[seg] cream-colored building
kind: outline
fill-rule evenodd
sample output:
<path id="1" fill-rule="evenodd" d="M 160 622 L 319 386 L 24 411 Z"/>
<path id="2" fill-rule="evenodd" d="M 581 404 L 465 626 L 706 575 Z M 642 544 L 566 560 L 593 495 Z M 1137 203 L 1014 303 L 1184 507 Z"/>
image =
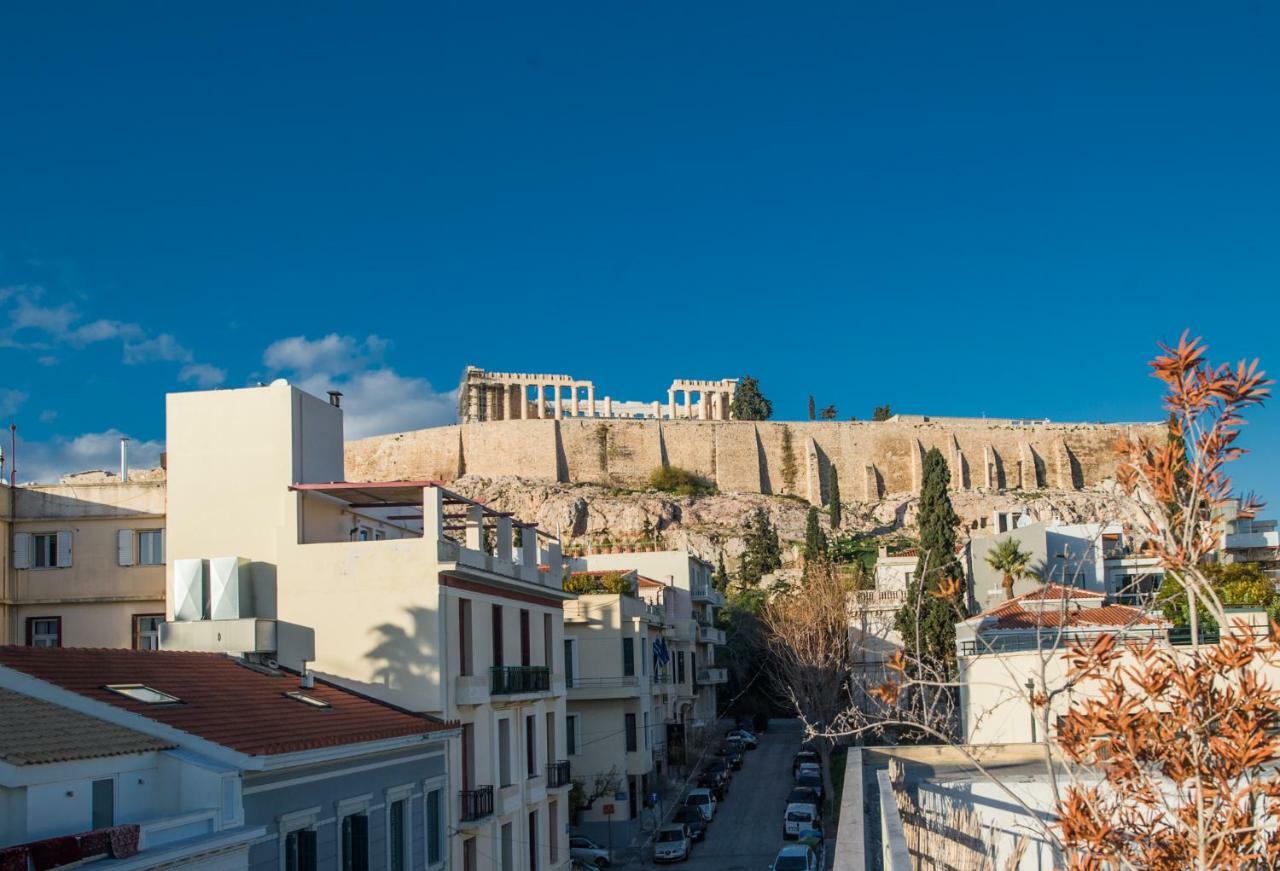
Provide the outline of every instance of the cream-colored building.
<path id="1" fill-rule="evenodd" d="M 152 648 L 158 645 L 159 625 L 164 615 L 165 568 L 165 483 L 163 473 L 153 469 L 125 482 L 115 475 L 99 472 L 65 476 L 60 483 L 0 487 L 0 590 L 0 644 L 81 647 Z"/>
<path id="2" fill-rule="evenodd" d="M 413 711 L 427 712 L 461 727 L 450 753 L 448 819 L 452 869 L 566 869 L 569 778 L 565 732 L 563 603 L 573 597 L 563 591 L 559 544 L 537 530 L 425 481 L 362 483 L 344 481 L 342 410 L 280 381 L 258 388 L 171 394 L 167 404 L 169 611 L 161 646 L 176 649 L 218 649 L 270 658 Z"/>
<path id="3" fill-rule="evenodd" d="M 565 656 L 568 693 L 568 748 L 575 777 L 582 781 L 589 806 L 581 810 L 577 821 L 579 830 L 601 842 L 609 837 L 607 826 L 615 825 L 613 837 L 628 841 L 650 795 L 665 793 L 668 731 L 680 692 L 692 698 L 687 667 L 679 667 L 667 638 L 674 626 L 664 599 L 665 585 L 640 577 L 633 571 L 574 573 L 579 599 L 565 604 Z M 631 593 L 581 592 L 603 576 L 613 575 L 629 586 Z M 639 596 L 643 585 L 647 596 Z"/>
<path id="4" fill-rule="evenodd" d="M 588 554 L 572 560 L 574 571 L 635 570 L 639 575 L 686 592 L 690 599 L 695 626 L 691 630 L 696 640 L 689 651 L 689 673 L 694 689 L 694 699 L 680 705 L 674 713 L 674 720 L 697 730 L 713 725 L 719 716 L 716 688 L 728 681 L 726 668 L 716 666 L 716 647 L 725 644 L 724 631 L 715 627 L 717 610 L 726 604 L 723 594 L 714 589 L 711 580 L 714 569 L 711 563 L 684 550 L 610 554 Z"/>

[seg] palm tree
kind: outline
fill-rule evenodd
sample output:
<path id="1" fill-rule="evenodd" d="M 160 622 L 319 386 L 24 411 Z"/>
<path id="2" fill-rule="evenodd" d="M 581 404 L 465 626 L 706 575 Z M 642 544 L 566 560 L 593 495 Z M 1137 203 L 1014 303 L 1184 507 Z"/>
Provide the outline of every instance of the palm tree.
<path id="1" fill-rule="evenodd" d="M 1011 599 L 1014 595 L 1014 583 L 1016 579 L 1029 576 L 1028 568 L 1032 555 L 1022 551 L 1016 539 L 1006 538 L 989 551 L 985 558 L 989 566 L 1003 574 L 1003 587 L 1007 598 Z"/>

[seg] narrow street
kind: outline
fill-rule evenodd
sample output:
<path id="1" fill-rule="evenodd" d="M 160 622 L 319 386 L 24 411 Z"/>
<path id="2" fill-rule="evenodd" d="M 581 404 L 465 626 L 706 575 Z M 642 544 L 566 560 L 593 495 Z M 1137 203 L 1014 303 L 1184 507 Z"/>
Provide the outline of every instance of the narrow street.
<path id="1" fill-rule="evenodd" d="M 785 800 L 792 786 L 791 761 L 800 744 L 801 735 L 798 722 L 793 720 L 772 720 L 768 731 L 762 734 L 759 748 L 747 753 L 743 769 L 735 772 L 727 799 L 719 804 L 705 840 L 695 844 L 689 861 L 675 866 L 690 871 L 765 871 L 782 844 L 782 822 Z M 630 867 L 656 868 L 647 849 L 641 863 Z"/>

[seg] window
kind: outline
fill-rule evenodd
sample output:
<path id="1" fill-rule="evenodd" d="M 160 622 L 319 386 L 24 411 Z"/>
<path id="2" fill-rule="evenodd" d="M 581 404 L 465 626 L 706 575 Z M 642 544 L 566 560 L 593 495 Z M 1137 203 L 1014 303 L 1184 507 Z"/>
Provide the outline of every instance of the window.
<path id="1" fill-rule="evenodd" d="M 566 750 L 568 755 L 576 755 L 578 751 L 579 715 L 575 714 L 566 715 Z"/>
<path id="2" fill-rule="evenodd" d="M 576 658 L 575 654 L 576 640 L 572 638 L 566 638 L 564 641 L 564 670 L 566 687 L 570 688 L 574 686 L 575 674 L 575 664 Z"/>
<path id="3" fill-rule="evenodd" d="M 133 628 L 132 632 L 134 649 L 141 650 L 159 650 L 160 626 L 164 621 L 164 614 L 141 614 L 133 616 Z"/>
<path id="4" fill-rule="evenodd" d="M 314 696 L 309 695 L 300 691 L 290 691 L 282 694 L 285 696 L 312 707 L 326 709 L 331 707 L 330 703 Z"/>
<path id="5" fill-rule="evenodd" d="M 34 647 L 61 647 L 61 617 L 34 617 L 27 619 L 27 645 Z"/>
<path id="6" fill-rule="evenodd" d="M 530 613 L 528 609 L 521 609 L 519 614 L 520 626 L 520 639 L 521 665 L 527 667 L 531 665 L 531 642 Z"/>
<path id="7" fill-rule="evenodd" d="M 527 777 L 531 779 L 537 776 L 536 727 L 536 715 L 527 715 L 525 719 L 526 743 L 526 759 Z"/>
<path id="8" fill-rule="evenodd" d="M 463 871 L 477 871 L 478 867 L 478 855 L 477 840 L 474 836 L 463 841 Z"/>
<path id="9" fill-rule="evenodd" d="M 649 712 L 643 712 L 643 728 L 644 736 L 643 734 L 644 745 L 646 749 L 649 749 L 650 744 L 649 735 Z"/>
<path id="10" fill-rule="evenodd" d="M 316 843 L 316 832 L 312 829 L 299 829 L 288 833 L 285 838 L 284 845 L 285 871 L 316 871 L 317 866 Z"/>
<path id="11" fill-rule="evenodd" d="M 538 854 L 537 831 L 537 811 L 529 811 L 528 819 L 529 866 L 530 871 L 538 871 Z"/>
<path id="12" fill-rule="evenodd" d="M 500 786 L 505 787 L 511 785 L 512 781 L 511 762 L 511 719 L 502 719 L 498 721 L 499 753 L 499 766 Z"/>
<path id="13" fill-rule="evenodd" d="M 368 871 L 369 866 L 368 833 L 368 815 L 362 812 L 343 817 L 341 823 L 341 871 Z"/>
<path id="14" fill-rule="evenodd" d="M 118 684 L 116 685 L 106 685 L 106 689 L 127 697 L 133 700 L 147 704 L 171 704 L 180 703 L 180 699 L 156 689 L 140 684 Z"/>
<path id="15" fill-rule="evenodd" d="M 622 652 L 623 676 L 635 676 L 635 662 L 634 639 L 630 638 L 622 638 Z"/>
<path id="16" fill-rule="evenodd" d="M 444 858 L 444 836 L 445 826 L 443 816 L 443 805 L 444 791 L 443 787 L 427 788 L 425 800 L 426 824 L 425 828 L 426 842 L 426 860 L 429 867 L 442 863 Z"/>
<path id="17" fill-rule="evenodd" d="M 408 856 L 407 823 L 407 799 L 399 799 L 388 803 L 388 837 L 389 871 L 408 871 L 409 865 Z"/>
<path id="18" fill-rule="evenodd" d="M 684 651 L 677 651 L 676 658 L 676 663 L 677 683 L 684 684 L 685 682 L 685 655 Z"/>
<path id="19" fill-rule="evenodd" d="M 472 636 L 472 616 L 471 601 L 467 599 L 459 599 L 458 603 L 459 625 L 459 674 L 468 676 L 473 674 Z"/>
<path id="20" fill-rule="evenodd" d="M 557 830 L 558 806 L 557 802 L 553 800 L 548 802 L 549 840 L 549 857 L 552 867 L 556 865 L 559 859 L 559 834 Z"/>
<path id="21" fill-rule="evenodd" d="M 164 565 L 165 561 L 164 550 L 164 530 L 143 530 L 138 532 L 139 557 L 138 564 L 144 566 L 153 566 Z"/>
<path id="22" fill-rule="evenodd" d="M 624 716 L 624 729 L 627 752 L 637 752 L 636 720 L 636 717 L 634 713 L 626 713 Z"/>
<path id="23" fill-rule="evenodd" d="M 514 871 L 514 848 L 513 825 L 509 822 L 502 825 L 500 845 L 501 849 L 501 865 L 502 871 Z"/>
<path id="24" fill-rule="evenodd" d="M 92 829 L 98 829 L 110 827 L 115 824 L 114 813 L 115 781 L 112 777 L 107 779 L 93 780 L 92 787 L 91 805 Z"/>
<path id="25" fill-rule="evenodd" d="M 461 778 L 463 791 L 471 790 L 475 781 L 475 749 L 474 724 L 463 724 L 461 731 L 461 745 L 462 767 Z"/>
<path id="26" fill-rule="evenodd" d="M 492 665 L 501 667 L 504 663 L 503 648 L 503 610 L 502 606 L 494 604 L 491 609 L 492 631 Z"/>
<path id="27" fill-rule="evenodd" d="M 543 618 L 543 649 L 544 665 L 549 668 L 553 668 L 553 624 L 551 614 L 544 613 Z"/>
<path id="28" fill-rule="evenodd" d="M 30 535 L 31 543 L 31 553 L 30 566 L 34 568 L 44 568 L 67 567 L 71 566 L 71 532 L 51 532 L 49 533 L 38 533 Z"/>

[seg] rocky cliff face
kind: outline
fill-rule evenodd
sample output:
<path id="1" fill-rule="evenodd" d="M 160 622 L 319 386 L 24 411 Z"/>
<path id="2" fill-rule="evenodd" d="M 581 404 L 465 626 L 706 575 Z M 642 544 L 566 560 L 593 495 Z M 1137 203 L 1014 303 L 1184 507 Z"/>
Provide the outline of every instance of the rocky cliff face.
<path id="1" fill-rule="evenodd" d="M 777 528 L 790 562 L 798 559 L 798 542 L 802 542 L 809 505 L 801 499 L 753 494 L 721 494 L 686 498 L 654 491 L 626 491 L 590 484 L 551 483 L 510 477 L 463 476 L 450 484 L 452 489 L 553 532 L 558 530 L 569 546 L 639 545 L 647 528 L 658 534 L 664 547 L 686 547 L 713 560 L 722 550 L 732 567 L 744 549 L 744 524 L 759 506 L 764 508 Z M 1049 490 L 991 493 L 956 491 L 950 497 L 965 526 L 960 535 L 989 535 L 992 512 L 1006 509 L 1027 509 L 1036 519 L 1080 522 L 1107 520 L 1136 521 L 1132 503 L 1109 482 L 1086 490 Z M 917 500 L 912 494 L 899 494 L 868 503 L 849 503 L 844 510 L 843 532 L 889 533 L 900 531 L 913 535 Z M 825 510 L 821 519 L 827 528 Z"/>

